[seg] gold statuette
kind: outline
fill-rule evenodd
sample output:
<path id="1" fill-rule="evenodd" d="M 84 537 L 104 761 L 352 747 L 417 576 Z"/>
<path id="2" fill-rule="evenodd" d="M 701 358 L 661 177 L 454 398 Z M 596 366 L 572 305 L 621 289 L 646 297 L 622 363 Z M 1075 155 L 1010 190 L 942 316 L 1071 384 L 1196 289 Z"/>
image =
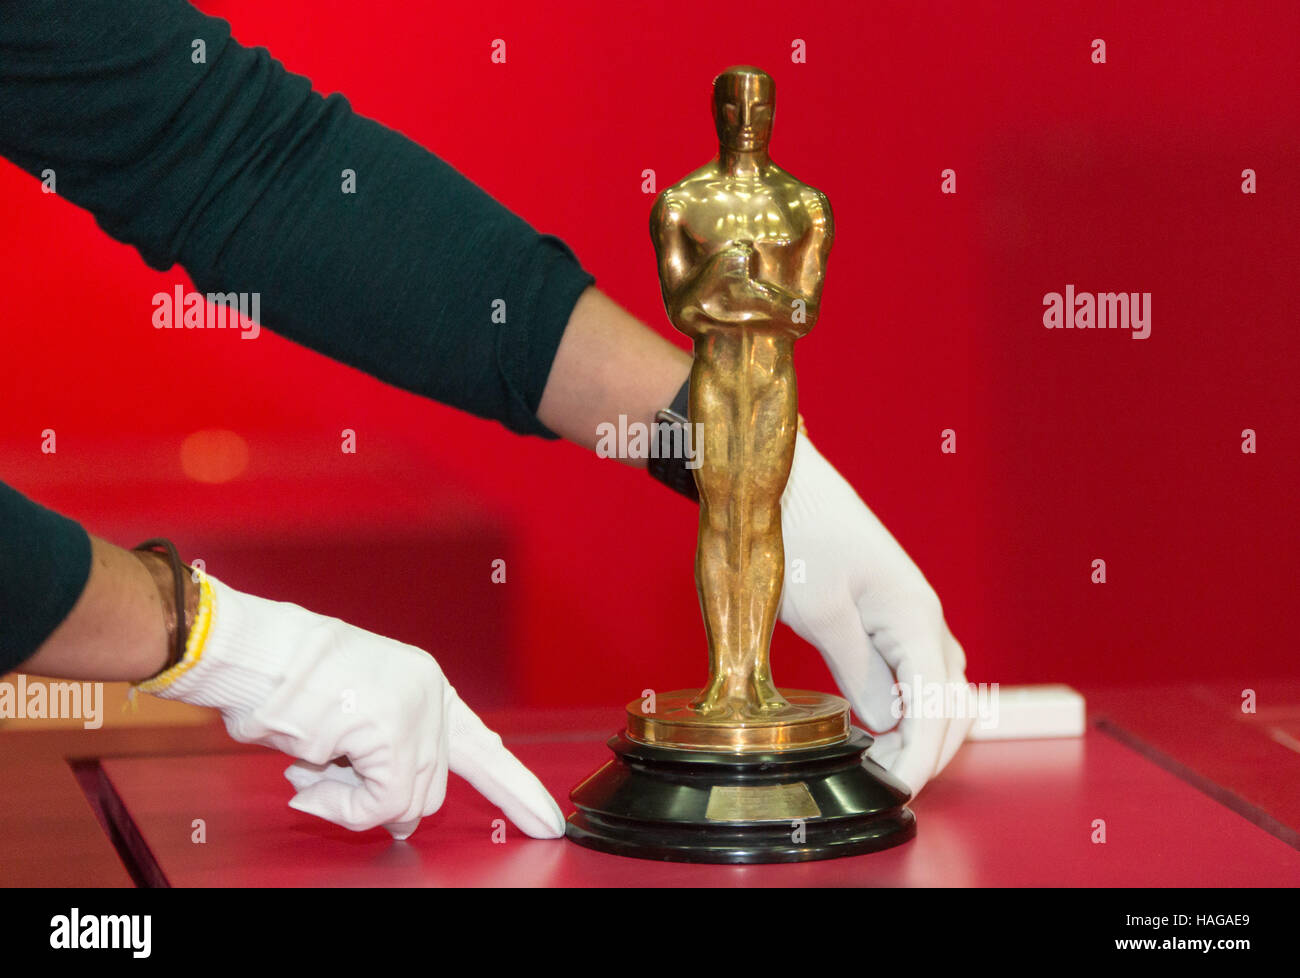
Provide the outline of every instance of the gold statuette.
<path id="1" fill-rule="evenodd" d="M 700 467 L 694 471 L 701 502 L 695 573 L 709 650 L 709 683 L 701 692 L 681 691 L 659 695 L 654 712 L 645 713 L 640 699 L 628 705 L 628 735 L 641 742 L 702 749 L 761 750 L 800 748 L 848 738 L 850 709 L 843 698 L 813 692 L 778 690 L 772 680 L 769 649 L 780 601 L 785 566 L 780 501 L 791 468 L 798 422 L 793 343 L 816 324 L 834 227 L 827 196 L 772 163 L 768 151 L 776 101 L 772 77 L 755 67 L 731 67 L 714 80 L 713 113 L 720 146 L 716 158 L 659 194 L 649 217 L 665 308 L 673 325 L 693 340 L 695 357 L 690 380 L 689 418 L 703 437 Z"/>
<path id="2" fill-rule="evenodd" d="M 851 726 L 848 702 L 837 696 L 774 686 L 768 649 L 780 603 L 785 564 L 780 503 L 792 464 L 799 421 L 792 346 L 816 323 L 834 229 L 827 197 L 772 163 L 768 155 L 775 97 L 773 78 L 755 67 L 729 68 L 714 80 L 713 110 L 720 146 L 717 158 L 661 193 L 649 221 L 667 315 L 694 343 L 688 415 L 701 442 L 695 477 L 701 503 L 695 574 L 709 652 L 709 679 L 703 689 L 682 690 L 627 704 L 625 729 L 607 741 L 614 757 L 572 790 L 566 834 L 575 844 L 608 853 L 644 858 L 721 863 L 791 862 L 870 852 L 901 844 L 916 835 L 906 787 L 864 755 L 873 738 Z"/>

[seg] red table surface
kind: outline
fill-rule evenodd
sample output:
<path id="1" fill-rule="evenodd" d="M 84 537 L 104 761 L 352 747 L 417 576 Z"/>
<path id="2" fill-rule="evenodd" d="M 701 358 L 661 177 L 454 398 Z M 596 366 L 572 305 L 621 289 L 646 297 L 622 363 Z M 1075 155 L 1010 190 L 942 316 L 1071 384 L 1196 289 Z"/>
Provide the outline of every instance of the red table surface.
<path id="1" fill-rule="evenodd" d="M 406 842 L 393 842 L 383 830 L 356 834 L 287 808 L 292 789 L 281 775 L 287 759 L 269 752 L 107 759 L 102 769 L 167 882 L 174 886 L 980 886 L 1064 885 L 1135 886 L 1300 885 L 1300 852 L 1108 735 L 1092 728 L 1082 740 L 968 743 L 941 778 L 928 786 L 914 805 L 920 831 L 915 841 L 882 853 L 801 864 L 738 867 L 682 864 L 623 858 L 590 851 L 563 840 L 531 840 L 509 825 L 504 843 L 492 842 L 493 822 L 501 813 L 454 776 L 444 806 Z M 568 812 L 568 790 L 610 756 L 601 737 L 559 733 L 506 736 L 507 744 L 544 782 Z M 206 842 L 193 842 L 194 819 L 204 819 Z M 1098 818 L 1105 821 L 1105 844 L 1092 842 Z"/>

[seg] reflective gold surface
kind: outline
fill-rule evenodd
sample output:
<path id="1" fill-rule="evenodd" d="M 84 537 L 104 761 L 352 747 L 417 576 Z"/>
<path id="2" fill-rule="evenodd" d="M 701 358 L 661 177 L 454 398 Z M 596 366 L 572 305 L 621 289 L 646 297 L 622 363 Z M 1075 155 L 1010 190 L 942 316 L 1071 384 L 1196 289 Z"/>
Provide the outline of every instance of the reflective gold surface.
<path id="1" fill-rule="evenodd" d="M 850 734 L 849 708 L 846 701 L 837 696 L 800 690 L 782 690 L 785 707 L 776 715 L 746 717 L 720 712 L 705 714 L 698 707 L 699 691 L 691 689 L 658 694 L 654 712 L 644 712 L 645 701 L 635 700 L 627 705 L 627 736 L 641 743 L 692 750 L 720 750 L 743 753 L 815 747 L 844 741 Z"/>
<path id="2" fill-rule="evenodd" d="M 772 78 L 755 67 L 730 67 L 714 80 L 713 112 L 720 145 L 718 157 L 659 194 L 649 219 L 666 310 L 673 326 L 693 339 L 695 356 L 691 377 L 689 415 L 702 434 L 702 465 L 694 471 L 701 501 L 695 576 L 709 644 L 709 684 L 690 700 L 688 715 L 658 721 L 676 742 L 695 740 L 693 746 L 713 745 L 720 739 L 732 746 L 766 738 L 769 746 L 808 746 L 837 722 L 848 736 L 848 705 L 835 696 L 813 705 L 792 703 L 772 682 L 769 647 L 779 605 L 784 569 L 780 501 L 792 463 L 798 419 L 792 344 L 815 325 L 833 232 L 832 212 L 826 196 L 778 167 L 767 155 L 776 98 Z M 630 712 L 629 736 L 654 736 L 656 719 Z M 843 710 L 838 722 L 830 719 L 831 708 Z"/>

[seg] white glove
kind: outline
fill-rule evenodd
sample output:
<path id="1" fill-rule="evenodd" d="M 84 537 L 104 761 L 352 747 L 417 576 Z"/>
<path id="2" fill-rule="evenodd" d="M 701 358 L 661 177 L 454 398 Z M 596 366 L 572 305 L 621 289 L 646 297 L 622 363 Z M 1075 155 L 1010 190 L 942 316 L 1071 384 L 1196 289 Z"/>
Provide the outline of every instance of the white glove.
<path id="1" fill-rule="evenodd" d="M 780 619 L 821 652 L 839 687 L 860 719 L 874 732 L 894 731 L 877 737 L 869 755 L 902 780 L 915 794 L 948 763 L 963 741 L 974 717 L 966 688 L 964 652 L 946 625 L 939 599 L 917 567 L 853 489 L 799 431 L 789 480 L 781 502 L 786 568 Z M 933 688 L 927 684 L 943 684 L 960 716 L 928 716 L 919 701 L 919 693 Z"/>
<path id="2" fill-rule="evenodd" d="M 411 835 L 422 817 L 438 810 L 445 797 L 448 769 L 464 777 L 529 836 L 552 839 L 565 833 L 562 812 L 544 787 L 461 700 L 433 658 L 419 649 L 306 610 L 294 604 L 271 601 L 235 590 L 208 576 L 213 602 L 207 633 L 191 668 L 180 665 L 139 687 L 160 696 L 219 709 L 232 739 L 273 747 L 300 760 L 284 772 L 297 791 L 289 806 L 359 832 L 382 824 L 399 840 Z M 351 767 L 330 763 L 341 756 Z M 202 613 L 192 629 L 200 632 Z"/>

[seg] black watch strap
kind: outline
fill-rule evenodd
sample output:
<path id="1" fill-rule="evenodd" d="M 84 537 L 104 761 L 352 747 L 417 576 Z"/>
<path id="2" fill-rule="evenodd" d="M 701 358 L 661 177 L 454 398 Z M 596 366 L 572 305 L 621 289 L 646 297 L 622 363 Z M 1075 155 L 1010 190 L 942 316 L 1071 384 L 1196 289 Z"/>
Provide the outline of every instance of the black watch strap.
<path id="1" fill-rule="evenodd" d="M 688 425 L 689 376 L 669 407 L 656 412 L 652 433 L 654 448 L 646 466 L 651 476 L 692 501 L 699 502 L 699 497 L 693 469 L 687 467 L 688 457 L 685 448 L 692 443 L 682 426 Z M 694 457 L 698 459 L 701 446 L 694 445 Z"/>

